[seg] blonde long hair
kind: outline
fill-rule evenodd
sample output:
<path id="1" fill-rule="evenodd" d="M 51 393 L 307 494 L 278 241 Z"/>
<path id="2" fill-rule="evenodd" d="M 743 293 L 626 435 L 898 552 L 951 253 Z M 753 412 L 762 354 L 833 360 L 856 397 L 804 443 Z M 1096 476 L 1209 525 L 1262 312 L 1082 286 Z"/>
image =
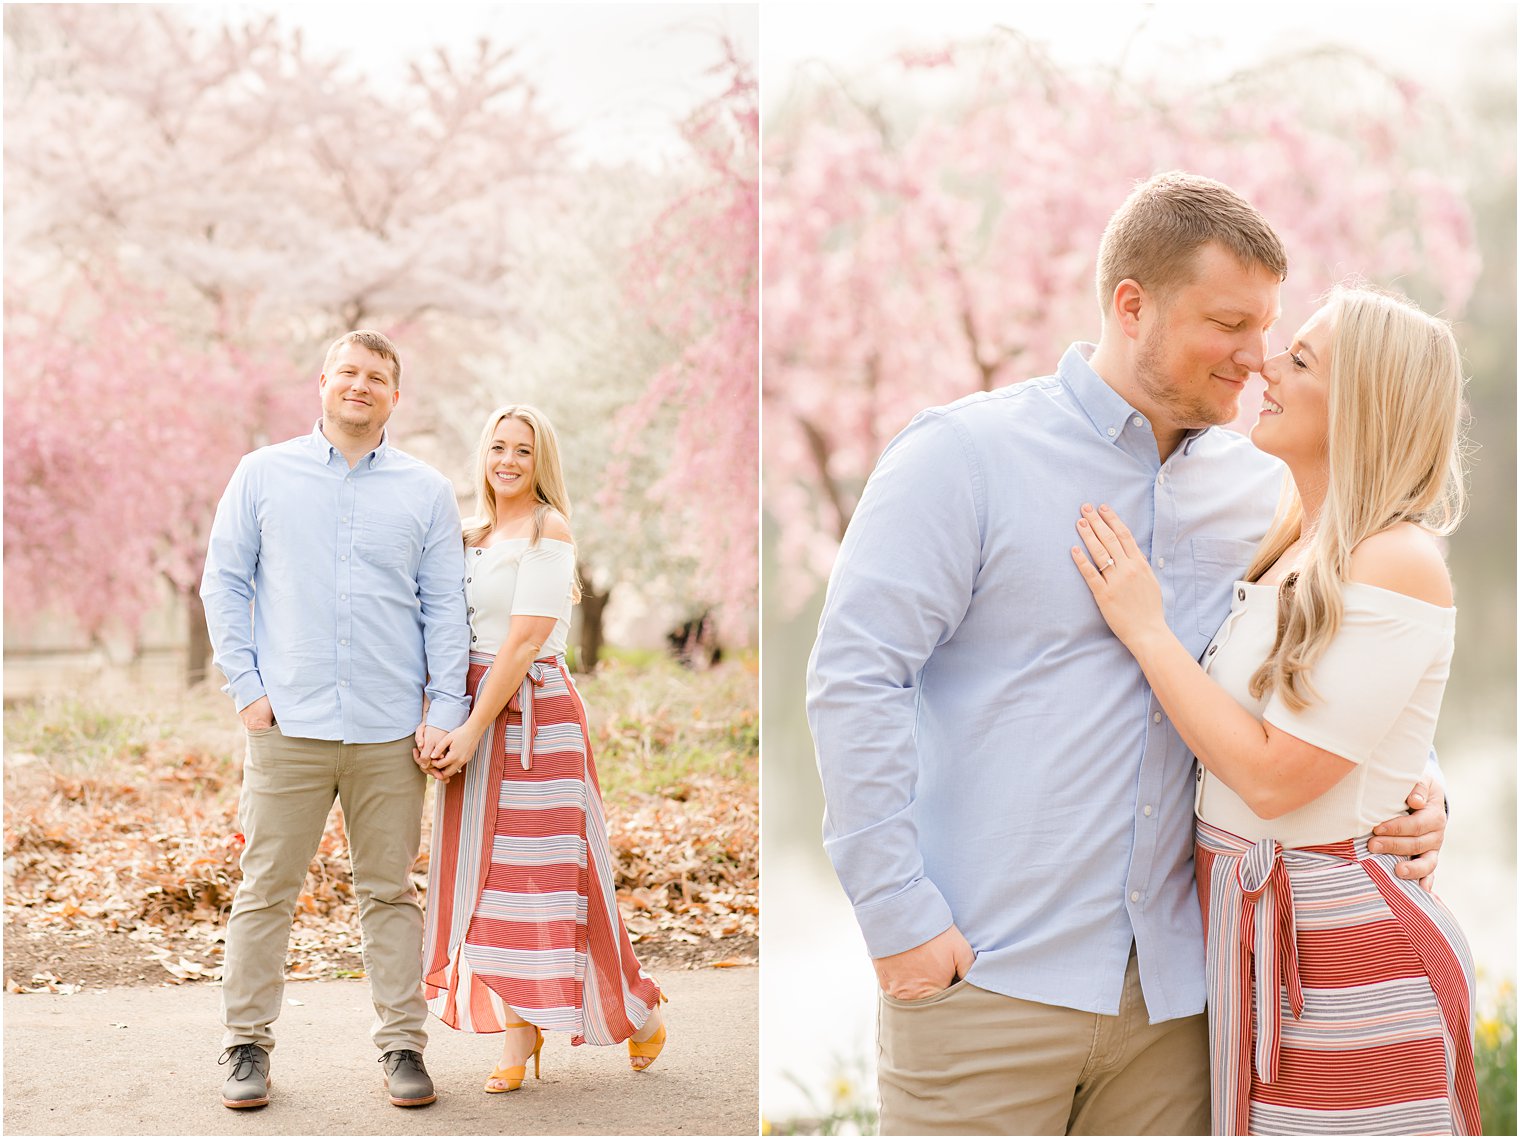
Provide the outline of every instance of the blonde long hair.
<path id="1" fill-rule="evenodd" d="M 487 462 L 496 431 L 503 420 L 513 418 L 525 423 L 534 434 L 534 461 L 531 493 L 535 501 L 531 545 L 537 545 L 543 536 L 546 518 L 551 509 L 557 511 L 568 521 L 571 515 L 571 505 L 563 474 L 557 437 L 549 418 L 541 411 L 528 405 L 508 405 L 497 408 L 487 417 L 478 448 L 476 470 L 477 517 L 465 525 L 462 538 L 466 546 L 476 545 L 496 527 L 496 496 L 487 473 Z M 572 602 L 580 602 L 581 589 L 577 571 L 572 577 Z"/>
<path id="2" fill-rule="evenodd" d="M 1329 475 L 1324 504 L 1308 537 L 1301 569 L 1285 578 L 1279 591 L 1277 636 L 1270 655 L 1252 678 L 1249 691 L 1258 698 L 1276 689 L 1290 709 L 1301 710 L 1315 697 L 1306 675 L 1337 633 L 1343 614 L 1341 584 L 1346 581 L 1351 552 L 1363 540 L 1405 520 L 1441 535 L 1455 530 L 1465 507 L 1463 445 L 1461 432 L 1463 379 L 1460 352 L 1448 321 L 1430 316 L 1404 298 L 1361 286 L 1337 286 L 1327 297 L 1333 340 L 1329 353 L 1327 450 Z M 1246 575 L 1255 581 L 1302 535 L 1303 507 L 1290 478 L 1272 524 Z"/>

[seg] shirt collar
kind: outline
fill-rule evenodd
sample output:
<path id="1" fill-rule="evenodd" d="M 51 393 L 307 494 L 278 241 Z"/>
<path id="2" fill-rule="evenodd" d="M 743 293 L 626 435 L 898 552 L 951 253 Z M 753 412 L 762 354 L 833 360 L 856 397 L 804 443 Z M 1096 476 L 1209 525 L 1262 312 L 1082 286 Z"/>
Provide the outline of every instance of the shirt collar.
<path id="1" fill-rule="evenodd" d="M 1064 353 L 1058 366 L 1057 375 L 1062 384 L 1068 388 L 1100 436 L 1110 443 L 1116 443 L 1127 431 L 1145 430 L 1147 438 L 1154 439 L 1148 419 L 1134 408 L 1094 371 L 1089 361 L 1097 346 L 1089 342 L 1074 342 Z M 1185 455 L 1190 453 L 1193 443 L 1210 428 L 1187 430 L 1179 447 Z"/>
<path id="2" fill-rule="evenodd" d="M 308 445 L 314 456 L 325 465 L 331 462 L 334 456 L 342 457 L 342 453 L 327 439 L 322 429 L 323 420 L 319 417 L 308 440 Z M 384 462 L 389 453 L 388 431 L 382 429 L 381 442 L 364 458 L 370 468 L 374 468 Z"/>

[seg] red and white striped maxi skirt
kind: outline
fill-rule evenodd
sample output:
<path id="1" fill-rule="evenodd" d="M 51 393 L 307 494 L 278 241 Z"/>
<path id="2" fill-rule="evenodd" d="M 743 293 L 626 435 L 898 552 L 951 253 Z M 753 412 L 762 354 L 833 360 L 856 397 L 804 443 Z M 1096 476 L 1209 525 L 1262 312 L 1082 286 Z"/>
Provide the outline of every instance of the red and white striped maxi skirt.
<path id="1" fill-rule="evenodd" d="M 572 1034 L 572 1043 L 615 1044 L 638 1032 L 661 997 L 658 986 L 640 967 L 616 905 L 614 870 L 583 704 L 561 656 L 534 661 L 517 696 L 522 709 L 505 709 L 481 740 L 474 758 L 436 796 L 424 941 L 424 991 L 431 1011 L 450 1026 L 468 1032 L 495 1033 L 516 1020 Z M 467 691 L 474 697 L 494 657 L 472 652 Z"/>
<path id="2" fill-rule="evenodd" d="M 1433 895 L 1395 875 L 1396 856 L 1369 854 L 1364 837 L 1319 846 L 1285 849 L 1272 840 L 1253 843 L 1199 820 L 1197 826 L 1197 876 L 1206 932 L 1213 1133 L 1218 1134 L 1481 1134 L 1473 1055 L 1474 972 L 1469 948 L 1453 917 Z"/>

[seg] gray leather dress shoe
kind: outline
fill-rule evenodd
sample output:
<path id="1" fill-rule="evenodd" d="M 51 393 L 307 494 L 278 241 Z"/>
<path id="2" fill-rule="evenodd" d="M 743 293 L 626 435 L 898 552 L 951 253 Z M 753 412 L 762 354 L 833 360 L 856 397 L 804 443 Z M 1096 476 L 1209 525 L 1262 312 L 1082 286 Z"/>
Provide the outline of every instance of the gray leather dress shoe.
<path id="1" fill-rule="evenodd" d="M 222 1102 L 228 1108 L 238 1109 L 262 1107 L 268 1104 L 269 1072 L 269 1054 L 263 1047 L 252 1044 L 242 1044 L 226 1049 L 219 1061 L 222 1065 L 231 1064 L 231 1070 L 223 1087 Z"/>
<path id="2" fill-rule="evenodd" d="M 433 1082 L 427 1072 L 420 1052 L 413 1050 L 395 1050 L 384 1053 L 378 1060 L 383 1065 L 390 1101 L 393 1105 L 407 1107 L 427 1105 L 434 1102 L 436 1098 Z"/>

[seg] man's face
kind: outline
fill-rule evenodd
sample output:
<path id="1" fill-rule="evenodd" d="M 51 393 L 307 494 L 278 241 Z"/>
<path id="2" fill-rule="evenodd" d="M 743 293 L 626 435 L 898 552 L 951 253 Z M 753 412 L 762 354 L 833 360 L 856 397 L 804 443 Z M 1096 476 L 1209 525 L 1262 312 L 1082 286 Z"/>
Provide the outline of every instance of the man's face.
<path id="1" fill-rule="evenodd" d="M 352 434 L 365 435 L 383 428 L 399 398 L 391 362 L 363 345 L 350 342 L 342 345 L 319 379 L 324 421 Z"/>
<path id="2" fill-rule="evenodd" d="M 1238 413 L 1240 396 L 1251 373 L 1260 371 L 1266 355 L 1266 335 L 1280 314 L 1280 282 L 1273 271 L 1258 265 L 1245 266 L 1231 252 L 1211 243 L 1196 253 L 1191 280 L 1152 300 L 1152 315 L 1140 335 L 1135 360 L 1136 380 L 1151 405 L 1150 412 L 1158 428 L 1192 429 L 1230 422 Z"/>

